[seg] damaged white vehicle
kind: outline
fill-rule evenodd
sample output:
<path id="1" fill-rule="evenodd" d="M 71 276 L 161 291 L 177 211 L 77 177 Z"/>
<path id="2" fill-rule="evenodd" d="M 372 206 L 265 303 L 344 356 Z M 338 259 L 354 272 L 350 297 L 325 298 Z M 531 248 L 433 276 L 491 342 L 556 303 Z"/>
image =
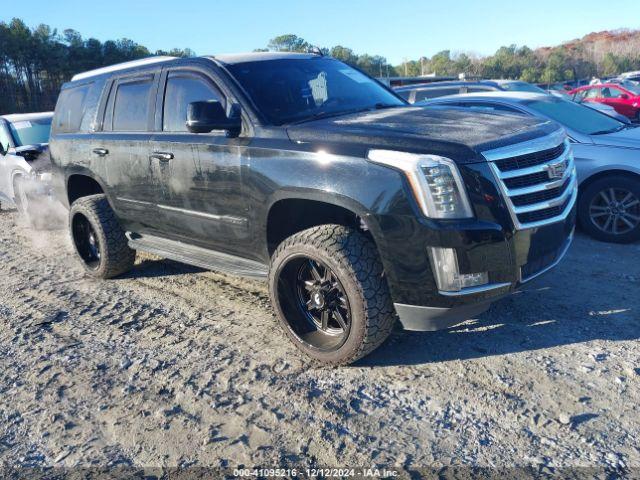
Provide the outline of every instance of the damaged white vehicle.
<path id="1" fill-rule="evenodd" d="M 20 213 L 24 215 L 32 226 L 39 226 L 40 220 L 46 220 L 46 214 L 41 215 L 43 209 L 47 209 L 49 203 L 54 201 L 51 197 L 51 178 L 48 145 L 53 112 L 17 114 L 0 116 L 0 202 L 16 206 Z"/>

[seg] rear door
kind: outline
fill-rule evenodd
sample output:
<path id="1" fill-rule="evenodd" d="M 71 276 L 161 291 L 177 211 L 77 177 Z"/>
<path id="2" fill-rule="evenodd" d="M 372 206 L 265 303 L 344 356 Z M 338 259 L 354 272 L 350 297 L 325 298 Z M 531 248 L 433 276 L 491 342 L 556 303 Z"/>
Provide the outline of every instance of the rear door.
<path id="1" fill-rule="evenodd" d="M 103 162 L 105 167 L 105 180 L 111 193 L 110 198 L 118 215 L 125 220 L 127 229 L 142 232 L 154 233 L 162 231 L 162 222 L 158 215 L 158 203 L 160 199 L 160 187 L 157 173 L 157 166 L 149 156 L 149 147 L 154 123 L 156 94 L 161 69 L 153 71 L 145 71 L 114 78 L 109 87 L 109 93 L 104 108 L 102 131 L 93 136 L 92 153 L 95 161 Z"/>
<path id="2" fill-rule="evenodd" d="M 223 131 L 195 134 L 188 131 L 186 124 L 188 103 L 199 101 L 219 101 L 228 109 L 228 99 L 221 89 L 220 84 L 207 69 L 183 66 L 164 69 L 159 89 L 156 125 L 157 132 L 151 143 L 150 152 L 159 175 L 161 197 L 158 208 L 166 221 L 167 232 L 176 239 L 220 251 L 232 253 L 243 253 L 248 239 L 246 209 L 241 186 L 242 157 L 248 138 L 231 138 Z"/>

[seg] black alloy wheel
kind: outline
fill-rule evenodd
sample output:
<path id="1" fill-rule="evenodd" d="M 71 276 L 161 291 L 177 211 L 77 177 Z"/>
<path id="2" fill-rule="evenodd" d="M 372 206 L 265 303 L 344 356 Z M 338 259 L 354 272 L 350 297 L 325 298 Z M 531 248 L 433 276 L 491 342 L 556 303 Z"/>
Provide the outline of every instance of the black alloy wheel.
<path id="1" fill-rule="evenodd" d="M 95 270 L 100 266 L 101 252 L 101 248 L 97 233 L 88 218 L 81 213 L 77 213 L 73 218 L 71 227 L 73 240 L 79 255 L 89 269 Z"/>
<path id="2" fill-rule="evenodd" d="M 269 273 L 269 291 L 273 307 L 284 332 L 296 347 L 311 359 L 324 365 L 348 365 L 371 352 L 381 345 L 389 335 L 397 318 L 384 274 L 384 270 L 374 243 L 365 234 L 347 226 L 332 224 L 324 224 L 295 233 L 280 243 L 272 255 Z"/>
<path id="3" fill-rule="evenodd" d="M 344 288 L 334 272 L 324 263 L 319 260 L 304 256 L 297 256 L 289 260 L 283 269 L 280 278 L 280 288 L 283 295 L 294 295 L 296 311 L 292 311 L 288 317 L 289 325 L 297 337 L 310 348 L 325 351 L 334 351 L 340 348 L 348 338 L 351 325 L 351 308 Z"/>

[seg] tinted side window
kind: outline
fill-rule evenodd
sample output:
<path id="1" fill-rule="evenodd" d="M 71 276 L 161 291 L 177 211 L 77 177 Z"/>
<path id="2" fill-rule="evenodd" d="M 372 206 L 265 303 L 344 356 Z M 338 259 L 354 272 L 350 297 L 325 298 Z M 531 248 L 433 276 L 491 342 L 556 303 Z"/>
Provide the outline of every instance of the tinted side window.
<path id="1" fill-rule="evenodd" d="M 152 101 L 152 93 L 153 76 L 143 78 L 124 82 L 120 82 L 116 85 L 115 96 L 112 118 L 112 130 L 124 132 L 147 131 Z"/>
<path id="2" fill-rule="evenodd" d="M 435 98 L 443 96 L 459 94 L 461 89 L 458 87 L 454 87 L 452 88 L 435 88 L 416 91 L 415 102 L 417 102 L 428 99 Z"/>
<path id="3" fill-rule="evenodd" d="M 71 133 L 79 131 L 85 112 L 85 101 L 90 88 L 92 84 L 84 84 L 62 90 L 59 96 L 55 111 L 52 128 L 55 133 Z"/>
<path id="4" fill-rule="evenodd" d="M 163 131 L 176 132 L 188 131 L 186 125 L 188 104 L 192 102 L 214 100 L 219 101 L 224 103 L 224 99 L 216 87 L 206 78 L 197 74 L 181 72 L 169 73 L 165 90 L 163 116 Z"/>

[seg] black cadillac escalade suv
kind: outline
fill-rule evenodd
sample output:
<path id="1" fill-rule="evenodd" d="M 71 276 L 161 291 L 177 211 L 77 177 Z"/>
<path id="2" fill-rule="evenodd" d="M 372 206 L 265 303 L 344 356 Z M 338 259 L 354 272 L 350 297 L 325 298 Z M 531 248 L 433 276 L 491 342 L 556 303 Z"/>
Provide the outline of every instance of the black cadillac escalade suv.
<path id="1" fill-rule="evenodd" d="M 570 245 L 574 227 L 575 173 L 571 149 L 562 130 L 554 123 L 501 114 L 415 108 L 366 75 L 334 59 L 312 54 L 255 53 L 188 59 L 154 58 L 79 74 L 63 87 L 55 112 L 50 146 L 57 187 L 69 203 L 71 237 L 88 274 L 107 279 L 132 269 L 136 249 L 228 273 L 268 279 L 273 306 L 287 335 L 300 350 L 326 364 L 347 364 L 369 353 L 384 341 L 398 318 L 406 330 L 443 329 L 483 312 L 494 301 L 558 263 Z"/>

